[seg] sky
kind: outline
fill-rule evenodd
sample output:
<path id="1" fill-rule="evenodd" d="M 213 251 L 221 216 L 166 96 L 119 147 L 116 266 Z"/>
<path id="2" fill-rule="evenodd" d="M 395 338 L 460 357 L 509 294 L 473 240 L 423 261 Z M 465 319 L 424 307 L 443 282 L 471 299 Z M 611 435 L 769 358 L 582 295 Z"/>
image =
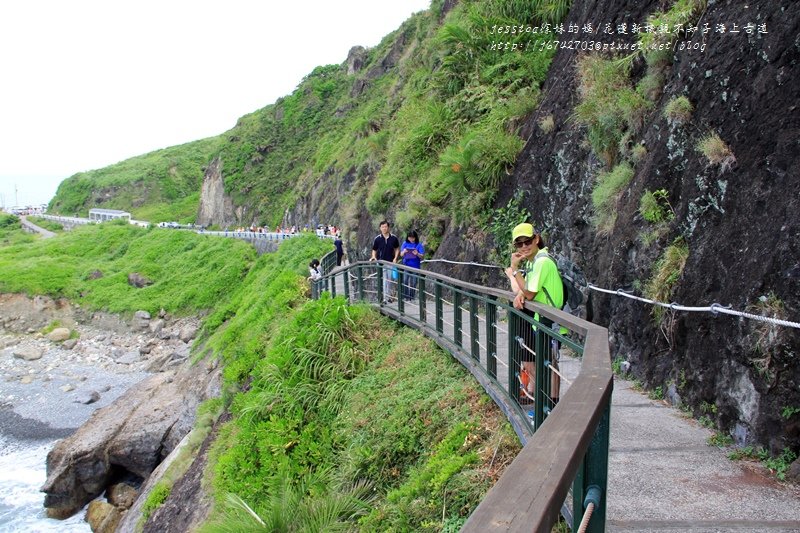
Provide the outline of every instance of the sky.
<path id="1" fill-rule="evenodd" d="M 99 168 L 151 151 L 221 134 L 234 126 L 239 117 L 263 107 L 292 92 L 302 78 L 319 65 L 343 63 L 351 46 L 374 47 L 413 13 L 429 8 L 430 0 L 309 0 L 305 1 L 227 0 L 215 2 L 204 0 L 27 0 L 0 2 L 0 207 L 48 203 L 62 180 L 78 172 Z"/>

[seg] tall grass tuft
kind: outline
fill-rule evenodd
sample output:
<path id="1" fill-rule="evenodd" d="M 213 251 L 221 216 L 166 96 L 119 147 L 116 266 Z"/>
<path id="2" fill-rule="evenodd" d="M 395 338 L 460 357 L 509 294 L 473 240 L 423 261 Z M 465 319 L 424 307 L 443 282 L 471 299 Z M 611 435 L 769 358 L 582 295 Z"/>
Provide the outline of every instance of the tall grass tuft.
<path id="1" fill-rule="evenodd" d="M 656 301 L 669 303 L 673 292 L 683 272 L 689 253 L 688 245 L 682 238 L 678 238 L 670 245 L 653 265 L 650 279 L 646 283 L 644 290 L 645 296 Z M 657 323 L 661 323 L 665 310 L 660 306 L 653 306 L 653 314 Z"/>
<path id="2" fill-rule="evenodd" d="M 600 234 L 607 235 L 612 231 L 617 217 L 617 204 L 622 193 L 634 176 L 634 170 L 626 161 L 615 166 L 612 170 L 601 173 L 598 177 L 592 193 L 592 203 L 595 211 L 593 219 L 593 223 Z"/>

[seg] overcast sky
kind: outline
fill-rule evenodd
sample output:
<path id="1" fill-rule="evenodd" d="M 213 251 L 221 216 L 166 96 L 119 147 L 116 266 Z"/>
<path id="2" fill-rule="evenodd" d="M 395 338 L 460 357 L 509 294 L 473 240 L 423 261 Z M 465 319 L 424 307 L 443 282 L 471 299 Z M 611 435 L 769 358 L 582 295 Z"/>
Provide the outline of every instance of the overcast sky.
<path id="1" fill-rule="evenodd" d="M 47 203 L 62 180 L 77 172 L 103 167 L 146 152 L 220 134 L 234 126 L 238 117 L 258 109 L 291 92 L 315 66 L 343 62 L 352 45 L 375 46 L 414 12 L 427 9 L 431 0 L 314 0 L 304 1 L 228 0 L 221 1 L 153 0 L 17 0 L 0 2 L 0 206 L 15 205 L 15 185 L 19 205 Z"/>

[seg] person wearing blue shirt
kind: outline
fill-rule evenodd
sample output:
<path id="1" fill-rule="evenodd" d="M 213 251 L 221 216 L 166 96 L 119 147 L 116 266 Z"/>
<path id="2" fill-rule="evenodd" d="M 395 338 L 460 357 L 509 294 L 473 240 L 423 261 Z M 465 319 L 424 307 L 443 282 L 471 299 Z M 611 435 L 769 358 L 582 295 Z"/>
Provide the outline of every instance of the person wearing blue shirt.
<path id="1" fill-rule="evenodd" d="M 420 269 L 421 265 L 421 261 L 424 255 L 424 247 L 419 241 L 418 233 L 412 230 L 408 233 L 405 241 L 400 248 L 400 256 L 404 265 L 416 269 Z M 403 297 L 407 300 L 411 300 L 415 297 L 418 277 L 412 274 L 405 273 L 405 281 L 403 289 Z"/>

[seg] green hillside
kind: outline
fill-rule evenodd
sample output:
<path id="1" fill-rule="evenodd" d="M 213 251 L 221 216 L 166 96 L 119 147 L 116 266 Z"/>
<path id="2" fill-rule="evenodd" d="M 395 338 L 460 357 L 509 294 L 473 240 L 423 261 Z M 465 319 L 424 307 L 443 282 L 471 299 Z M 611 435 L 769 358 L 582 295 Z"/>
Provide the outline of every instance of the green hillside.
<path id="1" fill-rule="evenodd" d="M 75 174 L 61 183 L 49 206 L 49 211 L 65 215 L 87 216 L 89 209 L 96 207 L 127 210 L 137 219 L 155 222 L 171 220 L 183 222 L 193 222 L 197 212 L 204 167 L 218 151 L 222 141 L 222 137 L 214 137 L 156 151 L 129 159 L 104 168 Z"/>

